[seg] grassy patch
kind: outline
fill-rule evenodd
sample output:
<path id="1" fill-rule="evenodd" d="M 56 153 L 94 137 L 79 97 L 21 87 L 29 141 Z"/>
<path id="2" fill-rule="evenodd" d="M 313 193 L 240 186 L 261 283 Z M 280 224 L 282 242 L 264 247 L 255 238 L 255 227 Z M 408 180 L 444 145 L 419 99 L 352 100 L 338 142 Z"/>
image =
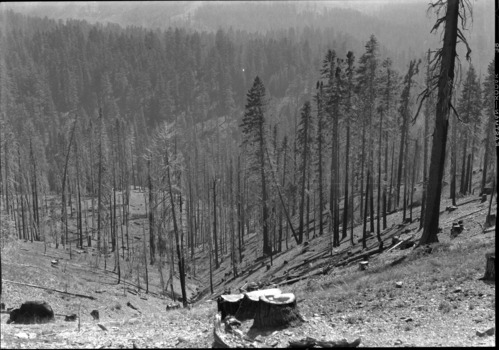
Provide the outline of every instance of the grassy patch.
<path id="1" fill-rule="evenodd" d="M 448 242 L 433 244 L 431 253 L 423 254 L 409 254 L 409 258 L 396 266 L 379 265 L 366 271 L 353 271 L 349 274 L 338 277 L 334 277 L 318 280 L 309 281 L 304 287 L 305 294 L 316 291 L 318 296 L 333 295 L 332 299 L 337 302 L 350 299 L 356 295 L 371 288 L 377 297 L 382 297 L 388 293 L 390 298 L 394 298 L 399 294 L 398 289 L 393 289 L 393 282 L 398 281 L 406 281 L 415 282 L 421 290 L 433 290 L 440 287 L 442 283 L 449 288 L 465 281 L 475 279 L 477 275 L 484 267 L 485 262 L 484 257 L 485 250 L 490 248 L 486 242 L 470 241 L 465 244 L 457 244 L 453 246 Z M 442 305 L 439 309 L 444 313 L 449 311 L 453 306 Z"/>

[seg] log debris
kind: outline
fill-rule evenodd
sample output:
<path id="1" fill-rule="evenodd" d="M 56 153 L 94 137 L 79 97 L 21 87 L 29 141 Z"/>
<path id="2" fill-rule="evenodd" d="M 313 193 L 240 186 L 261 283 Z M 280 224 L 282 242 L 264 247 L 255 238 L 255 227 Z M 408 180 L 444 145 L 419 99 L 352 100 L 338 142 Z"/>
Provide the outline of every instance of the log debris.
<path id="1" fill-rule="evenodd" d="M 43 287 L 35 285 L 17 282 L 12 281 L 8 280 L 4 280 L 1 282 L 16 284 L 40 289 L 52 291 L 60 293 L 77 297 L 87 298 L 93 300 L 97 299 L 96 298 L 92 296 L 85 295 L 76 293 L 72 293 L 59 290 L 56 289 Z"/>
<path id="2" fill-rule="evenodd" d="M 316 347 L 321 348 L 344 347 L 357 347 L 360 345 L 361 339 L 359 338 L 353 341 L 354 342 L 349 342 L 345 339 L 339 340 L 340 341 L 319 340 L 309 337 L 298 340 L 293 340 L 289 341 L 289 348 L 312 348 Z"/>

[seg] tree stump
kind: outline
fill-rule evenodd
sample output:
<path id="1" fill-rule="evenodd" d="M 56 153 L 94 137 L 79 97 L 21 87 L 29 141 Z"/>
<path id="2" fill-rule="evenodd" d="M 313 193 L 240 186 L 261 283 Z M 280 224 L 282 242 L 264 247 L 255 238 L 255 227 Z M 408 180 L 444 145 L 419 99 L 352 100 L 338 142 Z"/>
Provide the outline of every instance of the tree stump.
<path id="1" fill-rule="evenodd" d="M 70 315 L 66 315 L 64 321 L 70 322 L 72 321 L 76 321 L 77 317 L 77 315 L 76 314 L 72 314 Z"/>
<path id="2" fill-rule="evenodd" d="M 492 253 L 487 253 L 486 256 L 486 269 L 485 274 L 483 278 L 485 280 L 495 281 L 495 254 L 494 252 Z"/>
<path id="3" fill-rule="evenodd" d="M 463 229 L 462 222 L 461 225 L 458 223 L 453 223 L 452 226 L 450 234 L 451 238 L 455 238 L 456 237 L 461 233 L 462 233 Z"/>
<path id="4" fill-rule="evenodd" d="M 93 310 L 90 314 L 93 318 L 95 320 L 99 320 L 99 311 L 97 310 Z"/>
<path id="5" fill-rule="evenodd" d="M 269 296 L 275 297 L 281 294 L 281 290 L 276 288 L 272 289 L 261 290 L 245 293 L 240 303 L 239 308 L 234 316 L 240 321 L 244 321 L 255 318 L 255 313 L 258 306 L 260 296 Z"/>
<path id="6" fill-rule="evenodd" d="M 400 237 L 398 236 L 394 236 L 393 238 L 392 236 L 392 241 L 391 246 L 395 246 L 396 244 L 400 242 Z"/>
<path id="7" fill-rule="evenodd" d="M 369 262 L 370 261 L 363 261 L 359 262 L 359 270 L 362 271 L 366 270 L 368 268 Z"/>
<path id="8" fill-rule="evenodd" d="M 300 324 L 304 321 L 298 310 L 295 295 L 292 293 L 286 293 L 276 296 L 260 296 L 255 313 L 253 327 L 259 329 L 292 326 L 296 326 Z"/>
<path id="9" fill-rule="evenodd" d="M 6 323 L 25 324 L 45 323 L 49 322 L 54 321 L 54 313 L 52 309 L 48 303 L 40 301 L 29 301 L 22 304 L 20 308 L 10 311 L 10 315 L 9 319 Z"/>
<path id="10" fill-rule="evenodd" d="M 235 294 L 233 295 L 221 295 L 217 300 L 217 307 L 219 312 L 221 312 L 221 320 L 225 319 L 226 316 L 230 315 L 235 316 L 241 304 L 243 298 L 243 294 Z"/>

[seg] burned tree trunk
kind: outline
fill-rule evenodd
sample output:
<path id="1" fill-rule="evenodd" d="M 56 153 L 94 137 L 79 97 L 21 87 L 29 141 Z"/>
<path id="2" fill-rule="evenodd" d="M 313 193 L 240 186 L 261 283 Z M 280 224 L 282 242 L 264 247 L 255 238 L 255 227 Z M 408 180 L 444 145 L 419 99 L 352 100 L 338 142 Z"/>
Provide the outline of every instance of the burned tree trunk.
<path id="1" fill-rule="evenodd" d="M 305 321 L 299 313 L 297 306 L 296 298 L 293 293 L 285 293 L 274 297 L 270 296 L 261 296 L 258 302 L 255 314 L 253 326 L 255 328 L 281 327 L 286 326 L 296 326 Z"/>
<path id="2" fill-rule="evenodd" d="M 425 208 L 424 219 L 424 230 L 419 245 L 438 242 L 437 236 L 439 223 L 440 200 L 442 184 L 449 118 L 450 100 L 452 95 L 458 27 L 459 7 L 460 5 L 458 0 L 448 0 L 447 5 L 446 16 L 438 21 L 434 28 L 438 28 L 438 24 L 445 23 L 445 30 L 442 49 L 439 53 L 440 57 L 440 73 L 438 81 L 438 100 L 436 110 L 435 130 L 434 129 L 427 191 L 427 204 Z"/>
<path id="3" fill-rule="evenodd" d="M 483 278 L 485 280 L 490 280 L 495 281 L 495 253 L 487 253 L 486 256 L 486 269 L 485 274 Z"/>

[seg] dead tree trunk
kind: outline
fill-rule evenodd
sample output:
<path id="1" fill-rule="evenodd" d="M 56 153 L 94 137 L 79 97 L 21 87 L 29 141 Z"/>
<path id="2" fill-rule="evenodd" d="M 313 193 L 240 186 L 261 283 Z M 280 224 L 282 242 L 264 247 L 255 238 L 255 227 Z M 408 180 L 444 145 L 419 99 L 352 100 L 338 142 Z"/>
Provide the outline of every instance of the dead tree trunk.
<path id="1" fill-rule="evenodd" d="M 429 174 L 427 197 L 427 204 L 424 215 L 424 231 L 419 244 L 422 245 L 434 242 L 439 242 L 437 237 L 439 222 L 439 217 L 442 182 L 447 138 L 450 101 L 452 93 L 456 52 L 457 34 L 458 30 L 459 4 L 459 0 L 449 0 L 447 3 L 447 9 L 445 19 L 437 23 L 436 27 L 438 28 L 438 24 L 445 20 L 445 30 L 443 42 L 443 47 L 440 53 L 440 73 L 438 81 L 438 98 L 436 111 L 435 130 L 434 128 Z"/>
<path id="2" fill-rule="evenodd" d="M 486 269 L 485 274 L 483 278 L 485 280 L 490 280 L 495 281 L 495 253 L 487 253 L 486 256 Z"/>
<path id="3" fill-rule="evenodd" d="M 452 143 L 451 158 L 450 191 L 450 197 L 452 200 L 452 204 L 453 206 L 457 206 L 456 201 L 456 172 L 457 164 L 456 166 L 457 158 L 457 147 L 456 143 L 457 133 L 457 122 L 453 122 L 452 125 L 452 137 L 451 141 Z"/>

